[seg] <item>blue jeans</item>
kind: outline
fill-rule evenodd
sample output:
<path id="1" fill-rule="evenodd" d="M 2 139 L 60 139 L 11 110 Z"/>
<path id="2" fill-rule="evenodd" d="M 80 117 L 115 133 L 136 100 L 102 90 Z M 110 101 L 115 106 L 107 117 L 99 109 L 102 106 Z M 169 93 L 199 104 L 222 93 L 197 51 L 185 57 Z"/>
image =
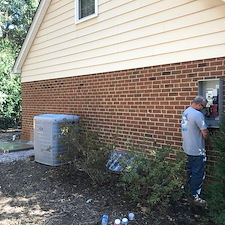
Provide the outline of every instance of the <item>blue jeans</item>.
<path id="1" fill-rule="evenodd" d="M 196 197 L 200 194 L 201 190 L 202 183 L 205 177 L 205 169 L 206 157 L 201 155 L 199 156 L 194 156 L 186 155 L 188 156 L 187 171 L 187 182 L 185 190 L 186 193 L 190 194 L 194 197 Z"/>

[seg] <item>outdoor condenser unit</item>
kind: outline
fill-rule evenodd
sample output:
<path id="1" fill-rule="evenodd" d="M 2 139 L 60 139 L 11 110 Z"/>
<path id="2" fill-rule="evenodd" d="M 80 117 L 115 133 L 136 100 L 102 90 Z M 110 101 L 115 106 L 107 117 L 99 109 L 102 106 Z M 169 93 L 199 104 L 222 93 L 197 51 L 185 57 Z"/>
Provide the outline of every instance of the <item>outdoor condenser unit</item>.
<path id="1" fill-rule="evenodd" d="M 56 114 L 43 114 L 34 117 L 34 147 L 35 161 L 46 165 L 57 166 L 63 164 L 63 162 L 59 160 L 57 156 L 62 153 L 65 152 L 59 144 L 60 124 L 62 122 L 66 120 L 69 122 L 78 122 L 79 118 L 80 117 L 72 115 Z"/>

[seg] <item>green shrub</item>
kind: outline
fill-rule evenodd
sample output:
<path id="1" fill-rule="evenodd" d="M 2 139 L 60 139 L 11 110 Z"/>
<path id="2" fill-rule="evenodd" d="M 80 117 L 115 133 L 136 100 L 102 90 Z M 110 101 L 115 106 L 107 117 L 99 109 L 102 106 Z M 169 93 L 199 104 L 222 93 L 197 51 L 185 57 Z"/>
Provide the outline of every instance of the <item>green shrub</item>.
<path id="1" fill-rule="evenodd" d="M 178 200 L 183 193 L 182 186 L 183 182 L 184 168 L 185 158 L 183 152 L 179 151 L 176 152 L 177 157 L 172 160 L 168 158 L 170 154 L 175 154 L 171 147 L 164 147 L 160 148 L 155 145 L 155 150 L 151 150 L 150 154 L 143 149 L 133 146 L 129 149 L 133 149 L 128 155 L 129 158 L 132 159 L 129 165 L 130 172 L 124 172 L 122 175 L 123 186 L 126 194 L 135 202 L 145 206 L 148 206 L 149 208 L 156 207 L 161 210 L 164 207 L 169 203 L 169 200 Z"/>
<path id="2" fill-rule="evenodd" d="M 79 169 L 87 173 L 94 183 L 101 184 L 109 180 L 111 173 L 106 167 L 107 162 L 113 150 L 113 146 L 108 145 L 100 140 L 99 133 L 88 130 L 83 124 L 79 123 L 72 124 L 66 121 L 61 124 L 61 134 L 59 138 L 59 142 L 65 151 L 65 153 L 59 156 L 60 159 L 67 162 L 69 161 L 72 162 L 72 168 L 75 170 Z"/>
<path id="3" fill-rule="evenodd" d="M 216 224 L 220 225 L 225 224 L 225 144 L 224 146 L 225 140 L 225 118 L 223 114 L 223 119 L 220 125 L 218 132 L 214 133 L 214 134 L 211 139 L 211 143 L 214 148 L 218 153 L 217 161 L 214 168 L 213 169 L 213 175 L 216 179 L 217 181 L 212 183 L 208 185 L 207 192 L 207 197 L 209 212 L 209 218 Z"/>
<path id="4" fill-rule="evenodd" d="M 2 129 L 6 130 L 10 127 L 13 127 L 14 125 L 14 118 L 10 117 L 2 116 L 4 117 L 0 117 L 0 129 Z"/>
<path id="5" fill-rule="evenodd" d="M 183 184 L 185 158 L 183 152 L 179 150 L 175 151 L 170 147 L 165 147 L 161 148 L 156 146 L 151 152 L 147 152 L 146 149 L 136 146 L 132 144 L 128 144 L 129 150 L 125 156 L 126 160 L 125 161 L 123 156 L 118 162 L 123 168 L 127 168 L 121 174 L 120 184 L 124 191 L 124 194 L 128 196 L 132 202 L 138 203 L 149 208 L 156 207 L 161 210 L 168 204 L 170 200 L 179 200 L 183 192 L 182 186 Z M 59 156 L 60 159 L 66 161 L 71 161 L 73 170 L 80 169 L 87 173 L 95 184 L 101 184 L 105 182 L 112 182 L 113 174 L 106 166 L 107 163 L 114 150 L 112 146 L 106 144 L 101 141 L 97 132 L 90 131 L 83 125 L 79 123 L 73 124 L 66 121 L 61 124 L 61 134 L 59 140 L 66 153 Z M 168 157 L 176 154 L 173 160 Z M 144 142 L 142 146 L 147 146 Z"/>
<path id="6" fill-rule="evenodd" d="M 21 89 L 20 76 L 17 74 L 10 74 L 15 60 L 15 55 L 18 48 L 15 43 L 7 39 L 2 39 L 4 40 L 0 40 L 0 84 L 1 82 L 0 89 L 0 129 L 7 129 L 10 127 L 16 127 L 21 124 Z"/>

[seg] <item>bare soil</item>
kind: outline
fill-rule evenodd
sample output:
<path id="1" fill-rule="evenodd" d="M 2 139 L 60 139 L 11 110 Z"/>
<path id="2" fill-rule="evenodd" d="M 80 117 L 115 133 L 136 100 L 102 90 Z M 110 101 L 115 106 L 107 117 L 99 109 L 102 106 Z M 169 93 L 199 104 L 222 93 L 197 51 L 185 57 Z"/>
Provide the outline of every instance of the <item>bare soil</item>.
<path id="1" fill-rule="evenodd" d="M 21 224 L 48 225 L 100 225 L 101 218 L 103 214 L 108 214 L 109 218 L 109 224 L 113 225 L 114 219 L 126 217 L 132 211 L 135 215 L 135 221 L 129 221 L 129 225 L 197 225 L 201 224 L 208 225 L 210 224 L 201 222 L 207 212 L 206 210 L 192 205 L 184 198 L 177 202 L 173 202 L 165 212 L 156 211 L 146 212 L 146 208 L 138 205 L 131 202 L 124 196 L 120 186 L 115 181 L 115 185 L 94 186 L 87 175 L 81 171 L 70 174 L 68 165 L 53 167 L 36 163 L 32 158 L 27 161 L 16 161 L 8 163 L 0 163 L 0 225 L 17 225 Z M 5 134 L 0 136 L 0 141 L 5 140 L 9 137 Z"/>

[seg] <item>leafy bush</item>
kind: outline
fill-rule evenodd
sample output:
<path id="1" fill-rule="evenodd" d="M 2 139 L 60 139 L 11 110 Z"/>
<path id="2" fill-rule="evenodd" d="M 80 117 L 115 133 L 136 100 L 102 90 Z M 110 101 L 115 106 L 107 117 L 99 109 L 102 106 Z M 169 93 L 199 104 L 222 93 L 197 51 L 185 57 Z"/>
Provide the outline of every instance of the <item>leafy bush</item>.
<path id="1" fill-rule="evenodd" d="M 20 76 L 17 74 L 11 74 L 16 57 L 19 51 L 26 36 L 32 20 L 34 14 L 40 1 L 40 0 L 8 0 L 0 2 L 0 84 L 0 129 L 7 129 L 10 127 L 16 127 L 21 124 L 21 91 Z"/>
<path id="2" fill-rule="evenodd" d="M 83 124 L 79 123 L 72 124 L 65 120 L 61 125 L 61 134 L 59 138 L 59 141 L 65 151 L 66 152 L 58 157 L 64 161 L 68 161 L 72 162 L 73 169 L 75 170 L 80 169 L 87 173 L 94 183 L 101 184 L 108 181 L 111 173 L 106 167 L 107 162 L 110 157 L 111 153 L 112 153 L 113 147 L 102 142 L 101 143 L 99 135 L 97 132 L 89 131 Z"/>
<path id="3" fill-rule="evenodd" d="M 129 164 L 122 156 L 122 160 L 117 162 L 127 171 L 121 173 L 120 182 L 125 194 L 134 202 L 139 203 L 144 206 L 152 207 L 154 206 L 161 210 L 169 203 L 169 200 L 178 200 L 183 193 L 182 184 L 183 186 L 184 168 L 185 158 L 183 152 L 177 149 L 176 154 L 171 147 L 164 147 L 162 148 L 155 146 L 154 151 L 148 152 L 143 148 L 131 144 L 128 146 L 129 150 L 125 158 L 129 160 Z M 81 123 L 72 124 L 66 121 L 61 124 L 61 134 L 59 140 L 65 150 L 65 154 L 60 155 L 59 158 L 66 161 L 71 161 L 73 170 L 80 169 L 87 173 L 95 184 L 101 184 L 105 182 L 110 182 L 113 177 L 111 172 L 105 167 L 115 148 L 102 142 L 101 141 L 97 132 L 88 131 Z M 169 159 L 170 155 L 176 155 L 173 159 Z"/>
<path id="4" fill-rule="evenodd" d="M 218 132 L 217 132 L 212 136 L 211 141 L 212 145 L 214 148 L 218 153 L 217 161 L 213 170 L 213 175 L 218 181 L 211 183 L 208 187 L 207 199 L 209 208 L 209 218 L 216 224 L 220 225 L 225 224 L 225 144 L 224 146 L 225 140 L 225 117 L 223 114 L 223 119 L 220 125 Z"/>
<path id="5" fill-rule="evenodd" d="M 177 156 L 174 160 L 168 159 L 169 154 L 175 154 L 171 147 L 166 147 L 160 148 L 155 145 L 155 150 L 152 150 L 150 156 L 145 150 L 138 147 L 131 146 L 132 150 L 128 157 L 132 159 L 129 166 L 131 172 L 125 172 L 122 176 L 123 186 L 126 194 L 134 201 L 142 205 L 146 205 L 150 208 L 155 206 L 159 209 L 161 209 L 167 205 L 170 199 L 174 200 L 178 200 L 183 193 L 182 187 L 183 181 L 183 175 L 185 158 L 182 151 L 176 151 Z"/>
<path id="6" fill-rule="evenodd" d="M 5 129 L 9 128 L 10 127 L 16 127 L 20 125 L 21 125 L 21 92 L 20 79 L 18 75 L 13 75 L 12 78 L 8 79 L 2 79 L 1 83 L 0 92 L 0 128 Z"/>
<path id="7" fill-rule="evenodd" d="M 2 39 L 4 40 L 0 40 L 0 80 L 1 84 L 0 89 L 0 128 L 5 129 L 9 127 L 14 127 L 20 125 L 21 121 L 21 91 L 20 76 L 15 74 L 10 74 L 13 66 L 14 62 L 15 55 L 17 50 L 17 46 L 6 39 Z"/>

